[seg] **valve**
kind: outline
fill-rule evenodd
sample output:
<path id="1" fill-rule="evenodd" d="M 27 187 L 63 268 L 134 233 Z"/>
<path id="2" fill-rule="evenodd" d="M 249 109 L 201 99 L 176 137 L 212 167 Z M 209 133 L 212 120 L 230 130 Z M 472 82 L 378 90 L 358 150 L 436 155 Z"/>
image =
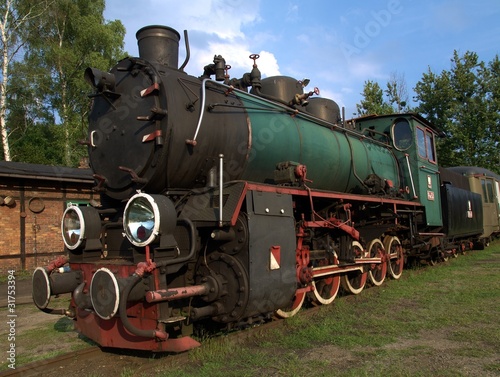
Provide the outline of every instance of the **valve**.
<path id="1" fill-rule="evenodd" d="M 252 88 L 256 89 L 260 89 L 261 87 L 261 73 L 257 66 L 256 61 L 256 60 L 260 58 L 260 54 L 252 54 L 248 57 L 253 60 L 253 67 L 250 76 Z"/>
<path id="2" fill-rule="evenodd" d="M 314 94 L 314 95 L 318 95 L 321 93 L 320 92 L 319 88 L 315 87 L 313 91 L 309 91 L 308 93 L 298 94 L 297 93 L 291 101 L 290 101 L 289 105 L 294 105 L 307 106 L 309 102 L 306 100 Z M 301 84 L 303 85 L 303 87 L 308 84 Z M 299 83 L 302 83 L 300 80 Z"/>

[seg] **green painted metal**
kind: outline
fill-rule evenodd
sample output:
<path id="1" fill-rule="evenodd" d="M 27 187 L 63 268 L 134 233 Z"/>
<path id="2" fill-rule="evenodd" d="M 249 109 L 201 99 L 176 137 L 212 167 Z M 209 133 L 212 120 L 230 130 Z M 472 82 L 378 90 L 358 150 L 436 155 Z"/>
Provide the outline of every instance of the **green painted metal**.
<path id="1" fill-rule="evenodd" d="M 395 187 L 399 187 L 399 179 L 397 162 L 391 150 L 382 144 L 343 129 L 336 128 L 332 129 L 320 124 L 312 118 L 302 114 L 294 114 L 284 107 L 255 97 L 239 94 L 240 99 L 248 109 L 248 117 L 251 129 L 251 149 L 242 179 L 263 182 L 271 182 L 276 165 L 281 162 L 291 161 L 306 165 L 307 169 L 307 178 L 314 182 L 307 184 L 312 188 L 345 192 L 365 192 L 362 182 L 372 174 L 393 182 Z"/>
<path id="2" fill-rule="evenodd" d="M 395 155 L 399 163 L 401 174 L 401 184 L 408 193 L 405 199 L 419 201 L 425 208 L 425 217 L 426 225 L 435 227 L 439 227 L 443 225 L 441 209 L 439 170 L 437 162 L 419 155 L 419 144 L 424 151 L 431 146 L 422 145 L 422 140 L 419 141 L 417 135 L 417 128 L 434 137 L 435 132 L 426 120 L 415 114 L 392 114 L 383 116 L 369 117 L 359 120 L 356 124 L 356 129 L 360 132 L 370 130 L 374 130 L 380 135 L 391 135 L 390 139 L 380 136 L 381 140 L 386 140 L 391 143 L 395 139 L 394 132 L 394 124 L 403 119 L 407 121 L 410 128 L 412 140 L 404 150 L 393 149 Z"/>

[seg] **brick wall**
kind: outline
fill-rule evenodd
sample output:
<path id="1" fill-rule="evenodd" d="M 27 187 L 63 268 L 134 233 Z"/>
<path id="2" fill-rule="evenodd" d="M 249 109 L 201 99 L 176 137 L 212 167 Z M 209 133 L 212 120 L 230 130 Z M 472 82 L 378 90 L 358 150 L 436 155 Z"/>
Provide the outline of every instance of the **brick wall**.
<path id="1" fill-rule="evenodd" d="M 91 190 L 91 184 L 36 180 L 29 180 L 5 181 L 0 183 L 0 203 L 4 198 L 4 203 L 0 207 L 0 273 L 3 274 L 9 269 L 33 271 L 36 267 L 45 265 L 64 251 L 60 228 L 61 217 L 68 202 L 84 202 L 97 198 Z M 5 200 L 6 196 L 15 199 L 15 204 L 8 206 Z"/>

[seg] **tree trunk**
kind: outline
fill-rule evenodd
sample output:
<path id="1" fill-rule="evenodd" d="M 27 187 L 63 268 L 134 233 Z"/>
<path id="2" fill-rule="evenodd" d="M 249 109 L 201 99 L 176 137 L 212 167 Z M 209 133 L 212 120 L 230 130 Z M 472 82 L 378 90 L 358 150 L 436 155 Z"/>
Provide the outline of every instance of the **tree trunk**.
<path id="1" fill-rule="evenodd" d="M 4 159 L 6 161 L 11 161 L 11 156 L 9 143 L 8 136 L 8 132 L 6 123 L 7 109 L 7 94 L 8 72 L 8 65 L 9 61 L 8 50 L 8 42 L 6 32 L 4 25 L 2 25 L 1 32 L 2 43 L 3 47 L 2 52 L 2 80 L 0 84 L 0 126 Z"/>

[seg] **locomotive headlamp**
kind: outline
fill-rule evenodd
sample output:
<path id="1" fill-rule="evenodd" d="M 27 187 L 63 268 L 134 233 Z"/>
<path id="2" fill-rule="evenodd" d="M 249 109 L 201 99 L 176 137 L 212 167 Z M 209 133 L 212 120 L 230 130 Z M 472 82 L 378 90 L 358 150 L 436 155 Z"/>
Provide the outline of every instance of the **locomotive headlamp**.
<path id="1" fill-rule="evenodd" d="M 71 205 L 63 213 L 61 224 L 61 229 L 63 241 L 68 249 L 73 250 L 85 245 L 88 239 L 95 240 L 99 240 L 100 234 L 100 225 L 101 223 L 99 214 L 95 208 L 87 206 L 81 207 L 75 205 Z"/>
<path id="2" fill-rule="evenodd" d="M 115 87 L 115 77 L 113 74 L 89 67 L 85 71 L 84 75 L 84 79 L 92 86 L 100 91 L 107 90 L 113 91 Z"/>
<path id="3" fill-rule="evenodd" d="M 123 219 L 123 225 L 126 237 L 133 244 L 140 247 L 148 245 L 154 242 L 162 234 L 171 234 L 172 230 L 175 226 L 177 220 L 175 208 L 170 199 L 161 195 L 152 195 L 140 193 L 133 196 L 128 202 L 125 208 Z"/>

